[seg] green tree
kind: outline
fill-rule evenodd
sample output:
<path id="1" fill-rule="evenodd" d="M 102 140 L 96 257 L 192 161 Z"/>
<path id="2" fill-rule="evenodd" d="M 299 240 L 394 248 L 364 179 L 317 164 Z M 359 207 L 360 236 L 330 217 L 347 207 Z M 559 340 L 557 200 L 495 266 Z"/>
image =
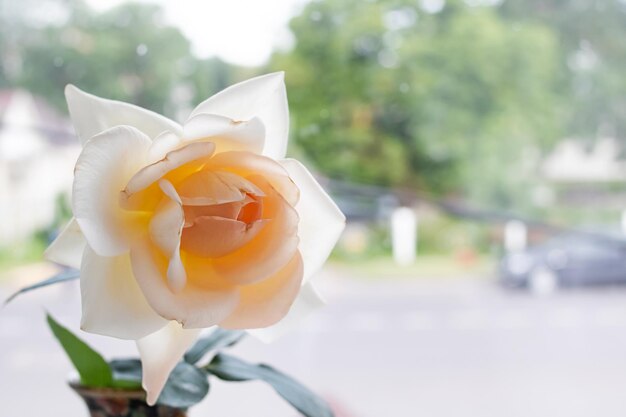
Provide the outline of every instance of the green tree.
<path id="1" fill-rule="evenodd" d="M 189 42 L 178 29 L 164 24 L 161 7 L 137 3 L 127 3 L 103 13 L 94 12 L 81 0 L 44 0 L 59 11 L 57 18 L 43 21 L 33 14 L 36 8 L 24 7 L 34 0 L 24 0 L 24 4 L 16 4 L 9 8 L 10 13 L 0 13 L 0 43 L 2 47 L 0 77 L 7 86 L 21 86 L 45 98 L 59 109 L 65 112 L 65 104 L 62 92 L 65 85 L 70 83 L 94 94 L 130 102 L 173 117 L 184 117 L 184 110 L 231 83 L 245 72 L 217 59 L 200 60 L 192 55 Z M 9 66 L 17 67 L 10 76 L 1 77 Z"/>
<path id="2" fill-rule="evenodd" d="M 568 110 L 567 129 L 568 135 L 592 140 L 598 135 L 610 135 L 620 138 L 626 138 L 626 79 L 624 75 L 626 67 L 626 3 L 622 0 L 574 0 L 570 1 L 550 0 L 505 0 L 499 8 L 499 13 L 510 21 L 537 22 L 551 27 L 556 31 L 560 44 L 560 69 L 568 84 L 562 93 L 571 105 Z"/>
<path id="3" fill-rule="evenodd" d="M 550 28 L 536 22 L 523 22 L 513 25 L 499 15 L 494 7 L 472 7 L 461 1 L 448 1 L 443 10 L 427 12 L 412 1 L 376 0 L 365 2 L 353 0 L 324 0 L 311 3 L 289 24 L 296 40 L 292 51 L 274 56 L 273 66 L 288 70 L 288 83 L 297 151 L 303 152 L 328 176 L 388 185 L 412 186 L 435 192 L 461 192 L 479 201 L 510 205 L 517 204 L 526 197 L 517 191 L 524 181 L 529 158 L 525 157 L 558 137 L 563 118 L 560 111 L 559 92 L 563 82 L 560 77 L 558 41 Z"/>
<path id="4" fill-rule="evenodd" d="M 18 83 L 34 92 L 49 98 L 60 107 L 64 106 L 63 97 L 58 87 L 71 83 L 95 94 L 128 101 L 163 112 L 171 101 L 171 93 L 183 62 L 190 54 L 190 44 L 177 29 L 162 25 L 159 7 L 134 4 L 127 4 L 100 15 L 84 10 L 80 13 L 73 9 L 68 22 L 60 26 L 48 26 L 38 32 L 39 36 L 24 48 L 22 70 Z"/>

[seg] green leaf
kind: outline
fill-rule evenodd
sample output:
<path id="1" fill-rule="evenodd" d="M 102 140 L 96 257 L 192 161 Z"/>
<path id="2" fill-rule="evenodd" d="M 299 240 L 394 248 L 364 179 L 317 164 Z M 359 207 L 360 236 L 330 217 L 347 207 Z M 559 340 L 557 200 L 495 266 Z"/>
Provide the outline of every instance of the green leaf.
<path id="1" fill-rule="evenodd" d="M 157 403 L 178 408 L 187 408 L 200 402 L 209 393 L 209 384 L 207 376 L 202 370 L 186 362 L 179 362 L 170 375 L 163 390 L 158 398 Z"/>
<path id="2" fill-rule="evenodd" d="M 109 365 L 113 373 L 113 382 L 112 386 L 116 388 L 133 389 L 138 389 L 142 387 L 142 367 L 140 359 L 116 359 L 109 362 Z"/>
<path id="3" fill-rule="evenodd" d="M 269 366 L 262 364 L 252 364 L 239 359 L 232 356 L 220 353 L 216 355 L 210 363 L 203 369 L 207 372 L 223 380 L 236 382 L 240 381 L 261 380 L 271 385 L 275 391 L 306 417 L 333 417 L 334 415 L 327 403 L 307 388 L 292 378 L 280 372 Z"/>
<path id="4" fill-rule="evenodd" d="M 187 363 L 195 364 L 200 361 L 205 354 L 213 350 L 217 350 L 234 345 L 242 339 L 246 335 L 246 331 L 236 330 L 228 330 L 217 328 L 213 332 L 206 336 L 199 339 L 185 354 L 184 359 Z"/>
<path id="5" fill-rule="evenodd" d="M 67 329 L 54 320 L 52 316 L 48 314 L 47 319 L 48 324 L 57 339 L 80 375 L 80 383 L 89 387 L 108 387 L 112 385 L 113 378 L 112 371 L 108 364 L 101 355 Z"/>
<path id="6" fill-rule="evenodd" d="M 18 296 L 36 289 L 42 288 L 51 285 L 75 280 L 79 278 L 79 271 L 74 269 L 69 269 L 51 277 L 40 282 L 23 288 L 17 291 L 10 296 L 3 302 L 5 306 Z"/>

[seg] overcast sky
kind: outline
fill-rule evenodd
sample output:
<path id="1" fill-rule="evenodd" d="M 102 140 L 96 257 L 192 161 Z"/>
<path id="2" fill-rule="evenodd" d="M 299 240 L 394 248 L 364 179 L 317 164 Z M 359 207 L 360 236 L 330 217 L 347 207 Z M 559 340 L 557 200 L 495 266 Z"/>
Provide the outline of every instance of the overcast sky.
<path id="1" fill-rule="evenodd" d="M 181 0 L 177 1 L 157 0 L 139 0 L 142 2 L 159 4 L 164 8 L 167 21 L 181 30 L 192 42 L 194 53 L 201 57 L 217 56 L 234 64 L 257 66 L 264 63 L 274 48 L 287 48 L 291 40 L 287 26 L 289 19 L 299 11 L 306 0 Z M 95 10 L 105 10 L 124 2 L 126 0 L 87 0 Z"/>

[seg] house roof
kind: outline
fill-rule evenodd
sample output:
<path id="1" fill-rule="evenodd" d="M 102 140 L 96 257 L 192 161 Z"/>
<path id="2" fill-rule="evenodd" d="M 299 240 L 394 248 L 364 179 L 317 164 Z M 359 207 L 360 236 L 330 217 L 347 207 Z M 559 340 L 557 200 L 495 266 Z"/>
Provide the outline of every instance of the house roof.
<path id="1" fill-rule="evenodd" d="M 613 138 L 601 138 L 596 140 L 588 147 L 581 140 L 568 139 L 561 141 L 550 155 L 543 161 L 542 170 L 544 178 L 554 182 L 602 182 L 623 181 L 626 177 L 626 162 L 622 157 L 622 148 L 617 140 Z"/>

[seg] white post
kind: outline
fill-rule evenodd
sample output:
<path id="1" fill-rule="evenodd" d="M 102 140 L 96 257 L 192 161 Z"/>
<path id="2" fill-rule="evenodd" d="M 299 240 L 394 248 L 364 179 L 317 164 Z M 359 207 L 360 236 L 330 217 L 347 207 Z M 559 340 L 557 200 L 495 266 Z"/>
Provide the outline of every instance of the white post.
<path id="1" fill-rule="evenodd" d="M 504 247 L 507 252 L 517 252 L 522 251 L 526 248 L 527 244 L 527 226 L 522 221 L 518 220 L 510 220 L 505 224 L 504 235 Z"/>
<path id="2" fill-rule="evenodd" d="M 417 227 L 418 223 L 415 211 L 406 207 L 401 207 L 394 210 L 391 216 L 391 230 L 393 257 L 396 263 L 400 265 L 409 265 L 414 263 L 416 258 L 417 236 Z"/>
<path id="3" fill-rule="evenodd" d="M 626 234 L 626 210 L 623 210 L 621 216 L 621 225 L 622 233 Z"/>

